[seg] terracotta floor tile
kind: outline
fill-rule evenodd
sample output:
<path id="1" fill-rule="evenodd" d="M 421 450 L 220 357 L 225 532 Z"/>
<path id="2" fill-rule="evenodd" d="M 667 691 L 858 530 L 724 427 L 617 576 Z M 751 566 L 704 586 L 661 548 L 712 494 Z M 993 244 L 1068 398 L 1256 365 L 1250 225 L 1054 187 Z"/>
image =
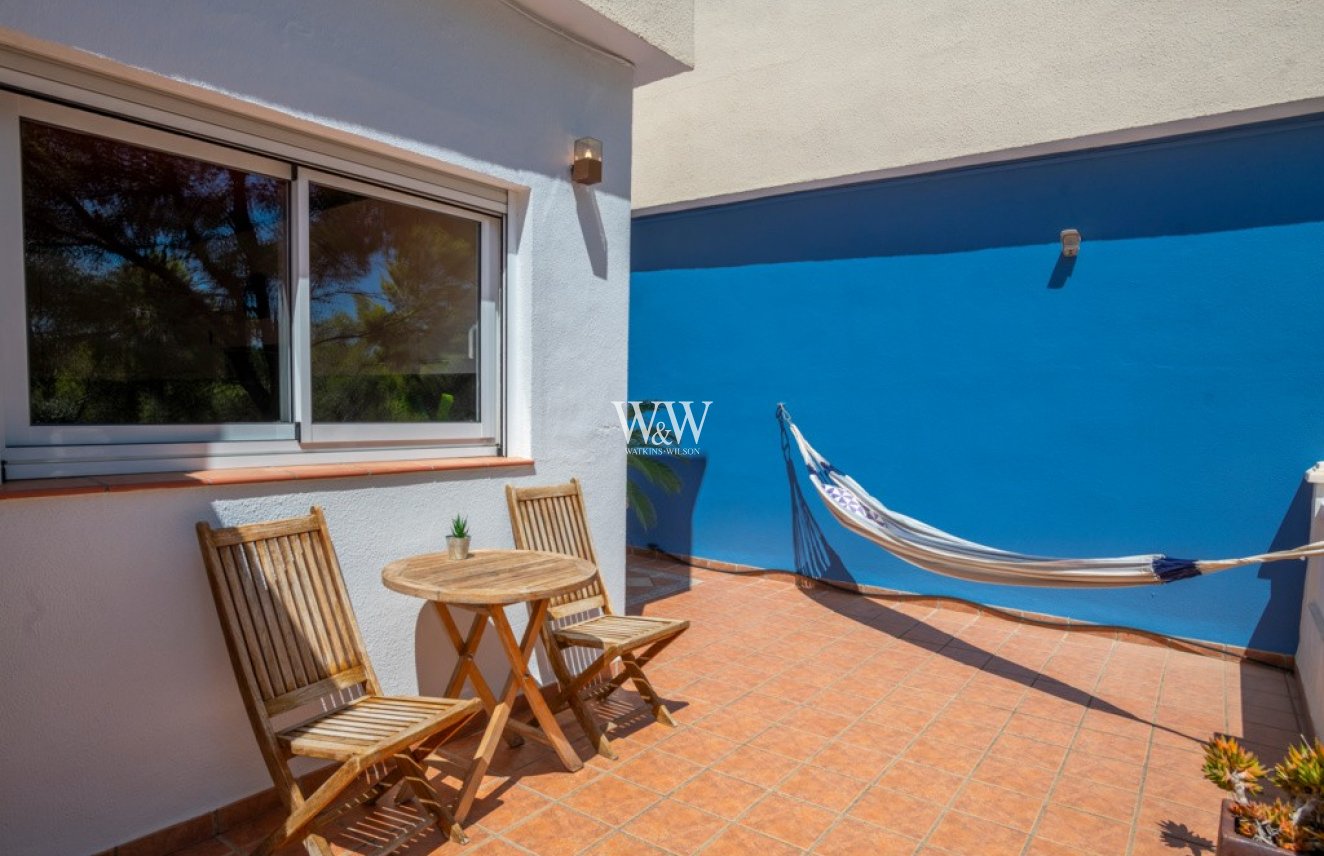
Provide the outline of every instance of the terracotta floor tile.
<path id="1" fill-rule="evenodd" d="M 560 805 L 553 805 L 502 833 L 502 837 L 541 856 L 573 856 L 587 849 L 612 831 L 610 827 L 589 816 Z"/>
<path id="2" fill-rule="evenodd" d="M 759 802 L 741 818 L 741 824 L 755 830 L 774 837 L 802 849 L 807 848 L 836 820 L 837 815 L 820 807 L 801 802 L 773 792 Z"/>
<path id="3" fill-rule="evenodd" d="M 1064 777 L 1059 780 L 1050 796 L 1052 802 L 1100 816 L 1130 824 L 1134 816 L 1137 794 L 1134 789 L 1122 788 L 1080 778 Z"/>
<path id="4" fill-rule="evenodd" d="M 1142 764 L 1094 755 L 1073 749 L 1068 755 L 1062 769 L 1062 777 L 1082 778 L 1113 786 L 1139 790 L 1145 768 Z"/>
<path id="5" fill-rule="evenodd" d="M 725 710 L 731 713 L 746 716 L 760 723 L 766 728 L 797 709 L 797 704 L 787 699 L 767 695 L 757 692 L 752 692 L 726 706 Z"/>
<path id="6" fill-rule="evenodd" d="M 1063 806 L 1050 804 L 1045 811 L 1035 832 L 1037 837 L 1078 848 L 1081 852 L 1105 856 L 1115 856 L 1125 853 L 1130 837 L 1131 829 L 1129 824 L 1106 819 Z"/>
<path id="7" fill-rule="evenodd" d="M 664 794 L 670 792 L 701 771 L 702 767 L 684 759 L 655 749 L 649 749 L 636 757 L 624 762 L 613 768 L 615 774 L 651 790 Z"/>
<path id="8" fill-rule="evenodd" d="M 957 776 L 964 777 L 969 775 L 976 767 L 984 755 L 984 750 L 952 743 L 930 736 L 924 736 L 911 745 L 901 756 L 902 760 L 921 764 L 940 769 Z"/>
<path id="9" fill-rule="evenodd" d="M 783 755 L 802 762 L 807 760 L 827 745 L 829 741 L 827 737 L 783 725 L 777 725 L 763 732 L 748 742 L 751 747 Z"/>
<path id="10" fill-rule="evenodd" d="M 933 740 L 943 744 L 967 747 L 981 752 L 988 749 L 1004 726 L 1000 723 L 975 721 L 955 718 L 947 714 L 932 722 L 924 729 L 922 739 Z"/>
<path id="11" fill-rule="evenodd" d="M 779 720 L 782 724 L 829 739 L 834 738 L 853 724 L 856 717 L 842 715 L 815 707 L 801 706 Z"/>
<path id="12" fill-rule="evenodd" d="M 927 844 L 957 853 L 984 856 L 1019 856 L 1028 837 L 1027 833 L 976 817 L 950 811 L 941 821 L 929 837 Z"/>
<path id="13" fill-rule="evenodd" d="M 713 770 L 719 771 L 751 783 L 765 787 L 771 787 L 799 766 L 794 760 L 785 756 L 757 749 L 751 746 L 742 746 L 711 766 Z"/>
<path id="14" fill-rule="evenodd" d="M 1072 745 L 1072 750 L 1139 764 L 1144 762 L 1148 753 L 1148 741 L 1109 733 L 1082 729 L 1078 734 Z"/>
<path id="15" fill-rule="evenodd" d="M 895 692 L 873 708 L 865 716 L 866 720 L 895 731 L 910 734 L 918 734 L 937 716 L 941 703 L 932 706 L 901 704 L 895 698 Z"/>
<path id="16" fill-rule="evenodd" d="M 1079 702 L 1060 698 L 1045 692 L 1031 689 L 1017 707 L 1016 711 L 1066 723 L 1077 724 L 1083 719 L 1087 708 Z"/>
<path id="17" fill-rule="evenodd" d="M 829 744 L 810 759 L 810 763 L 861 780 L 870 781 L 879 776 L 894 759 L 894 755 L 838 741 Z"/>
<path id="18" fill-rule="evenodd" d="M 1015 759 L 1021 762 L 1028 763 L 1043 767 L 1056 769 L 1060 766 L 1067 753 L 1067 749 L 1063 746 L 1031 739 L 1010 733 L 1004 733 L 994 742 L 989 753 Z"/>
<path id="19" fill-rule="evenodd" d="M 1077 730 L 1076 725 L 1018 712 L 1009 719 L 1005 728 L 1007 734 L 1063 747 L 1070 746 Z"/>
<path id="20" fill-rule="evenodd" d="M 562 803 L 583 813 L 613 826 L 620 826 L 639 814 L 659 800 L 658 794 L 639 785 L 606 773 L 562 799 Z"/>
<path id="21" fill-rule="evenodd" d="M 903 752 L 914 739 L 920 728 L 904 730 L 866 718 L 856 723 L 847 729 L 838 737 L 837 741 L 859 746 L 876 751 L 897 754 Z M 870 711 L 869 717 L 873 715 L 874 711 Z"/>
<path id="22" fill-rule="evenodd" d="M 1043 807 L 1043 798 L 1029 796 L 1010 789 L 971 779 L 965 786 L 952 805 L 954 810 L 1027 832 L 1031 830 Z"/>
<path id="23" fill-rule="evenodd" d="M 943 811 L 943 807 L 930 801 L 880 787 L 873 787 L 868 790 L 847 813 L 852 817 L 913 839 L 921 839 L 928 833 Z"/>
<path id="24" fill-rule="evenodd" d="M 1037 798 L 1045 798 L 1058 774 L 1055 770 L 1022 763 L 1010 758 L 1000 756 L 990 755 L 982 761 L 973 774 L 973 779 L 1000 786 Z"/>
<path id="25" fill-rule="evenodd" d="M 729 820 L 734 820 L 767 793 L 766 789 L 722 773 L 709 770 L 701 774 L 674 792 L 671 797 Z"/>
<path id="26" fill-rule="evenodd" d="M 844 811 L 867 787 L 867 782 L 812 765 L 805 765 L 798 769 L 776 786 L 775 791 L 791 797 L 815 804 L 837 813 Z"/>
<path id="27" fill-rule="evenodd" d="M 485 797 L 481 797 L 474 802 L 469 815 L 465 822 L 466 826 L 477 824 L 490 831 L 499 832 L 511 826 L 538 810 L 551 804 L 551 800 L 536 791 L 517 785 L 503 788 Z"/>
<path id="28" fill-rule="evenodd" d="M 1143 799 L 1159 799 L 1198 808 L 1206 808 L 1217 805 L 1226 794 L 1200 775 L 1190 776 L 1152 767 L 1147 772 L 1143 788 Z"/>
<path id="29" fill-rule="evenodd" d="M 900 759 L 878 781 L 878 785 L 907 794 L 929 800 L 940 806 L 945 805 L 957 791 L 965 779 L 938 769 Z"/>
<path id="30" fill-rule="evenodd" d="M 703 852 L 705 856 L 795 856 L 804 852 L 802 849 L 778 840 L 739 824 L 730 826 L 708 845 Z"/>
<path id="31" fill-rule="evenodd" d="M 823 856 L 860 856 L 865 853 L 871 856 L 912 856 L 919 845 L 917 841 L 868 823 L 847 818 L 832 827 L 813 849 L 813 853 Z"/>
<path id="32" fill-rule="evenodd" d="M 768 728 L 770 724 L 766 717 L 750 713 L 733 712 L 729 710 L 718 709 L 692 723 L 698 727 L 738 742 L 745 742 Z"/>
<path id="33" fill-rule="evenodd" d="M 656 744 L 658 748 L 670 754 L 679 756 L 699 765 L 709 765 L 738 747 L 739 743 L 714 733 L 708 732 L 700 728 L 686 728 L 678 731 Z"/>
<path id="34" fill-rule="evenodd" d="M 1134 739 L 1146 740 L 1153 728 L 1153 723 L 1135 713 L 1128 714 L 1124 711 L 1110 712 L 1092 708 L 1086 714 L 1081 724 L 1081 728 L 1113 734 Z"/>
<path id="35" fill-rule="evenodd" d="M 1024 856 L 1080 856 L 1080 851 L 1073 847 L 1044 839 L 1039 837 L 1031 838 Z M 1181 856 L 1176 852 L 1169 852 L 1164 856 Z"/>
<path id="36" fill-rule="evenodd" d="M 817 693 L 808 700 L 804 705 L 832 711 L 847 717 L 859 717 L 875 705 L 880 694 L 870 692 L 846 690 L 839 683 L 830 685 Z"/>
<path id="37" fill-rule="evenodd" d="M 470 850 L 466 849 L 465 853 L 470 853 L 474 856 L 527 856 L 527 851 L 522 850 L 501 839 L 493 838 L 475 846 Z"/>
<path id="38" fill-rule="evenodd" d="M 620 832 L 615 832 L 596 844 L 586 852 L 590 856 L 666 856 L 666 851 L 636 837 Z"/>
<path id="39" fill-rule="evenodd" d="M 1218 814 L 1219 804 L 1213 804 L 1207 808 L 1197 808 L 1155 799 L 1148 798 L 1141 801 L 1140 810 L 1135 829 L 1135 841 L 1138 845 L 1143 842 L 1193 841 L 1207 843 L 1215 842 L 1217 838 Z"/>
<path id="40" fill-rule="evenodd" d="M 686 685 L 684 692 L 685 698 L 698 697 L 720 705 L 728 704 L 748 692 L 749 687 L 727 680 L 708 677 L 702 677 Z"/>
<path id="41" fill-rule="evenodd" d="M 517 780 L 519 784 L 554 799 L 559 798 L 570 792 L 591 782 L 601 775 L 600 769 L 587 765 L 574 773 L 568 772 L 555 757 L 550 757 L 545 760 L 536 762 L 521 768 L 517 771 Z"/>
<path id="42" fill-rule="evenodd" d="M 1132 846 L 1131 856 L 1214 856 L 1215 842 L 1207 840 L 1195 842 L 1177 838 L 1145 837 L 1137 837 Z"/>
<path id="43" fill-rule="evenodd" d="M 695 853 L 726 826 L 726 820 L 683 803 L 671 800 L 663 800 L 626 825 L 623 831 L 682 856 Z"/>

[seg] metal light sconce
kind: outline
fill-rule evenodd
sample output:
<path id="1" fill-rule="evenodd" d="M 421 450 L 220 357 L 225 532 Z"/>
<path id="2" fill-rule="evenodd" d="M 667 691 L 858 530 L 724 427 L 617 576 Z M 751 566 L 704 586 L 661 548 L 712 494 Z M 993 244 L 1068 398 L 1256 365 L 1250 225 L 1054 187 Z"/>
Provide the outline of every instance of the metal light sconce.
<path id="1" fill-rule="evenodd" d="M 586 137 L 575 140 L 571 171 L 572 179 L 575 183 L 590 185 L 598 183 L 602 180 L 602 144 L 600 140 L 590 137 Z"/>
<path id="2" fill-rule="evenodd" d="M 1078 255 L 1081 242 L 1081 236 L 1079 231 L 1075 229 L 1065 229 L 1060 232 L 1061 250 L 1062 255 L 1067 258 L 1073 258 Z"/>

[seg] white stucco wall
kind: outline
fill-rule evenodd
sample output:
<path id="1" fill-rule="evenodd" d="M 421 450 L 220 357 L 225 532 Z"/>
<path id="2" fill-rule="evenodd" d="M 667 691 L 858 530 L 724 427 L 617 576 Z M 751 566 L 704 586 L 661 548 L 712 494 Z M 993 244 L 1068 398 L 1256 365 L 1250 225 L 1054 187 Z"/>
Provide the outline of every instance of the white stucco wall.
<path id="1" fill-rule="evenodd" d="M 556 0 L 505 0 L 519 5 L 550 25 L 589 41 L 619 56 L 628 58 L 635 67 L 635 81 L 638 86 L 693 68 L 694 63 L 694 0 Z"/>
<path id="2" fill-rule="evenodd" d="M 0 696 L 0 849 L 15 854 L 90 852 L 115 845 L 269 786 L 223 647 L 191 526 L 199 519 L 224 525 L 304 513 L 311 504 L 325 505 L 370 654 L 388 692 L 437 691 L 443 678 L 441 628 L 420 603 L 382 588 L 379 569 L 393 558 L 442 546 L 444 521 L 457 511 L 469 514 L 477 548 L 510 545 L 502 487 L 508 481 L 543 483 L 581 476 L 604 573 L 617 599 L 623 599 L 624 449 L 610 400 L 626 397 L 631 67 L 533 21 L 508 5 L 477 0 L 432 0 L 371 4 L 342 0 L 124 0 L 112 4 L 51 0 L 43 3 L 0 2 L 0 25 L 356 131 L 528 188 L 515 214 L 518 254 L 509 278 L 510 346 L 527 379 L 511 396 L 516 452 L 535 458 L 536 471 L 379 477 L 0 502 L 0 643 L 5 691 Z M 566 176 L 570 141 L 587 133 L 605 140 L 605 182 L 589 190 L 572 187 Z"/>
<path id="3" fill-rule="evenodd" d="M 1018 0 L 1002 2 L 866 0 L 696 0 L 696 70 L 642 87 L 636 98 L 634 206 L 643 213 L 690 200 L 732 198 L 851 175 L 861 176 L 1072 139 L 1324 96 L 1324 3 L 1303 0 Z"/>

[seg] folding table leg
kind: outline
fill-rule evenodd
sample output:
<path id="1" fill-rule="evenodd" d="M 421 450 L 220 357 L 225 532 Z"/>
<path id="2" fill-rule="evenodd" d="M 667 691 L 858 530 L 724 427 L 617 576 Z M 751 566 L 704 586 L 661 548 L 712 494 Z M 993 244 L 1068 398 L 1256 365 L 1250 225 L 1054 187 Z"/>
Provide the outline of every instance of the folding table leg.
<path id="1" fill-rule="evenodd" d="M 511 677 L 523 691 L 531 711 L 541 728 L 542 733 L 567 769 L 573 772 L 582 768 L 583 762 L 573 750 L 541 693 L 541 689 L 529 671 L 529 665 L 548 606 L 548 600 L 540 600 L 533 605 L 523 639 L 517 642 L 503 610 L 493 610 L 493 622 L 499 639 L 512 665 Z"/>
<path id="2" fill-rule="evenodd" d="M 517 675 L 520 670 L 518 666 L 513 667 L 499 698 L 494 698 L 488 710 L 489 719 L 472 761 L 465 773 L 454 813 L 457 822 L 463 823 L 471 808 L 478 789 L 494 754 L 497 742 L 503 734 L 518 686 Z M 498 605 L 485 607 L 476 613 L 475 621 L 493 619 L 494 625 L 498 614 L 504 619 L 504 608 Z"/>

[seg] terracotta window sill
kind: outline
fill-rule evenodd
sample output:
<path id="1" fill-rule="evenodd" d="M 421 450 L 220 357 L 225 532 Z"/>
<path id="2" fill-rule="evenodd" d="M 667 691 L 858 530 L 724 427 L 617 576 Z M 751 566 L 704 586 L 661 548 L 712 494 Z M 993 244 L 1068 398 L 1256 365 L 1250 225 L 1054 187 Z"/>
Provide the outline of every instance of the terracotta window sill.
<path id="1" fill-rule="evenodd" d="M 443 472 L 530 467 L 534 462 L 528 458 L 485 456 L 335 464 L 322 464 L 201 470 L 194 471 L 22 480 L 0 484 L 0 500 L 180 488 L 264 483 L 427 472 Z"/>

